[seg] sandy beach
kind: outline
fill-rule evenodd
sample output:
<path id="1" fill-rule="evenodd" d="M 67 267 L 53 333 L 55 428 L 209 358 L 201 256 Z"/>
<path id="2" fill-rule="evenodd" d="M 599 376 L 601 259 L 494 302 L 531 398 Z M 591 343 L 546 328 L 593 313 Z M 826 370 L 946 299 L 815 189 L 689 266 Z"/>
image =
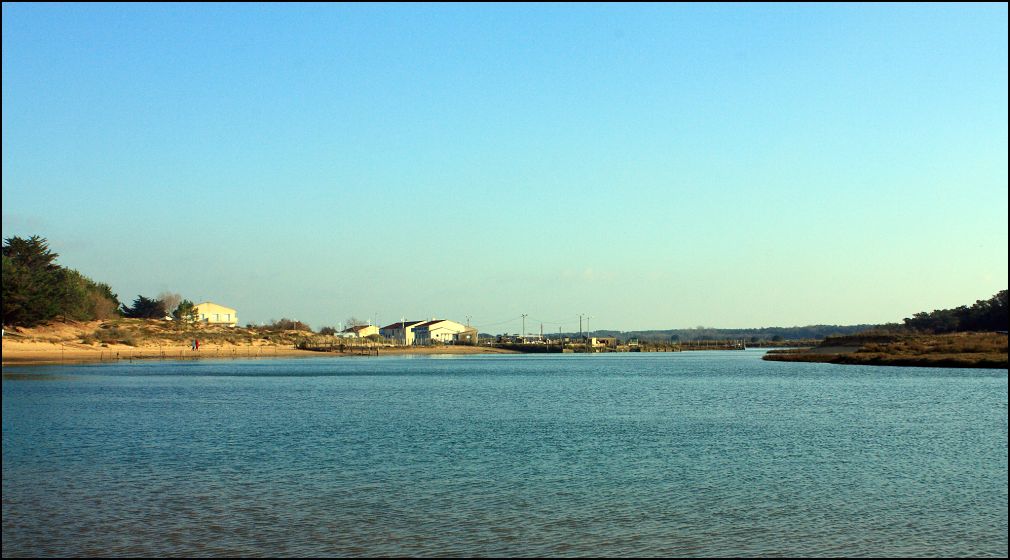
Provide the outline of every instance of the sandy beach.
<path id="1" fill-rule="evenodd" d="M 374 355 L 444 355 L 505 354 L 514 352 L 496 348 L 464 346 L 402 347 L 393 346 L 351 347 L 344 352 L 322 352 L 298 349 L 294 344 L 274 343 L 251 337 L 246 340 L 215 341 L 210 334 L 201 340 L 199 349 L 195 351 L 190 343 L 156 339 L 137 341 L 132 344 L 89 341 L 88 334 L 101 327 L 99 323 L 58 323 L 32 328 L 5 330 L 2 342 L 2 365 L 48 365 L 66 363 L 112 362 L 121 360 L 162 359 L 170 360 L 209 359 L 320 357 Z"/>

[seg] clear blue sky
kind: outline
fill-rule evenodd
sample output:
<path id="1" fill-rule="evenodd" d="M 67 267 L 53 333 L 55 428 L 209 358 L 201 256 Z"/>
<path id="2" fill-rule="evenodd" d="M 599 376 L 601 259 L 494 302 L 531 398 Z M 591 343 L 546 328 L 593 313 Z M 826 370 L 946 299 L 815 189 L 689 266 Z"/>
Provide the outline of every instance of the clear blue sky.
<path id="1" fill-rule="evenodd" d="M 39 234 L 49 239 L 63 264 L 111 285 L 123 301 L 167 290 L 236 307 L 243 323 L 291 317 L 319 327 L 354 317 L 389 321 L 437 316 L 471 321 L 491 332 L 519 331 L 519 314 L 528 313 L 527 329 L 577 330 L 579 314 L 589 314 L 593 329 L 778 326 L 894 322 L 917 311 L 962 305 L 1008 287 L 1007 5 L 164 5 L 4 4 L 3 9 L 2 178 L 3 236 Z"/>

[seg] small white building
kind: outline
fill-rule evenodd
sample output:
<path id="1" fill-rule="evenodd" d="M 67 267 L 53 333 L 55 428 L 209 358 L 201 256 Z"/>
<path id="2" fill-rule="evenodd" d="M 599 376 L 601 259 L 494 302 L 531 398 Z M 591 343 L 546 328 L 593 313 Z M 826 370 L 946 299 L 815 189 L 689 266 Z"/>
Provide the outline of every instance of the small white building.
<path id="1" fill-rule="evenodd" d="M 479 341 L 479 333 L 476 328 L 468 327 L 463 331 L 454 335 L 454 344 L 463 345 L 477 345 Z"/>
<path id="2" fill-rule="evenodd" d="M 588 339 L 589 345 L 593 348 L 617 348 L 617 339 L 614 337 L 592 337 Z"/>
<path id="3" fill-rule="evenodd" d="M 238 323 L 236 310 L 210 302 L 204 302 L 194 306 L 194 311 L 197 321 L 208 324 L 225 325 L 234 327 Z"/>
<path id="4" fill-rule="evenodd" d="M 454 342 L 459 334 L 471 330 L 466 326 L 451 320 L 442 320 L 435 319 L 423 323 L 414 327 L 414 344 L 421 345 L 430 345 L 434 343 L 440 343 L 449 344 Z"/>

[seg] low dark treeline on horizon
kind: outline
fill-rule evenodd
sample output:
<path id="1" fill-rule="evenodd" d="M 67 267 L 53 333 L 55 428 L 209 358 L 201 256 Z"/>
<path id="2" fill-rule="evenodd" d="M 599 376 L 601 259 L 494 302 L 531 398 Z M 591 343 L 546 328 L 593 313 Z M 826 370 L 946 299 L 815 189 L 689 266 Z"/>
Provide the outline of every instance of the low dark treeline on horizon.
<path id="1" fill-rule="evenodd" d="M 965 305 L 952 309 L 945 309 L 916 313 L 913 317 L 904 319 L 904 327 L 911 330 L 939 334 L 957 332 L 1006 331 L 1008 327 L 1008 290 L 1002 290 L 987 300 L 978 300 L 970 307 Z"/>
<path id="2" fill-rule="evenodd" d="M 644 342 L 677 342 L 716 341 L 723 340 L 760 342 L 768 341 L 822 339 L 828 336 L 852 334 L 881 327 L 879 325 L 862 324 L 864 325 L 816 325 L 785 327 L 770 327 L 739 329 L 726 329 L 702 327 L 690 329 L 679 329 L 631 331 L 593 330 L 593 337 L 614 337 L 624 340 L 636 338 Z"/>
<path id="3" fill-rule="evenodd" d="M 680 329 L 620 331 L 601 329 L 592 331 L 593 337 L 612 337 L 624 340 L 637 339 L 644 342 L 676 343 L 702 341 L 733 341 L 758 342 L 798 340 L 822 340 L 830 336 L 845 336 L 868 332 L 888 332 L 895 333 L 910 332 L 940 334 L 959 332 L 983 332 L 1006 331 L 1008 327 L 1008 290 L 1002 290 L 987 300 L 979 300 L 970 306 L 916 313 L 913 317 L 904 319 L 903 323 L 847 325 L 816 325 L 785 327 L 769 327 L 742 329 L 725 329 L 705 327 Z M 578 337 L 580 333 L 563 333 L 565 337 Z M 556 338 L 558 334 L 548 334 L 547 338 Z M 493 336 L 482 333 L 482 337 Z M 585 337 L 590 333 L 581 333 Z"/>
<path id="4" fill-rule="evenodd" d="M 983 332 L 1006 331 L 1010 322 L 1008 311 L 1008 290 L 1003 290 L 986 300 L 978 300 L 971 306 L 964 305 L 956 308 L 917 313 L 910 318 L 905 318 L 901 324 L 839 326 L 835 325 L 815 325 L 800 327 L 777 327 L 746 329 L 726 329 L 704 328 L 622 332 L 605 330 L 593 331 L 593 336 L 611 336 L 623 339 L 637 338 L 643 341 L 686 342 L 706 340 L 749 340 L 754 342 L 763 341 L 823 339 L 829 336 L 848 335 L 869 331 L 909 331 L 939 334 L 958 332 Z"/>

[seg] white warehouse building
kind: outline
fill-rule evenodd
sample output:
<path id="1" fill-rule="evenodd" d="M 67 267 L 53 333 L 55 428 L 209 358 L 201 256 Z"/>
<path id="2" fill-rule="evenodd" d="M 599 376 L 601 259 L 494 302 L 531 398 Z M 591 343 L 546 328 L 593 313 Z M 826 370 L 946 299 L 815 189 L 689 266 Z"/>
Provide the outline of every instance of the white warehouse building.
<path id="1" fill-rule="evenodd" d="M 414 344 L 421 345 L 429 345 L 435 343 L 439 343 L 450 344 L 456 341 L 458 335 L 472 329 L 454 321 L 433 319 L 433 320 L 417 325 L 413 328 L 414 336 Z"/>

